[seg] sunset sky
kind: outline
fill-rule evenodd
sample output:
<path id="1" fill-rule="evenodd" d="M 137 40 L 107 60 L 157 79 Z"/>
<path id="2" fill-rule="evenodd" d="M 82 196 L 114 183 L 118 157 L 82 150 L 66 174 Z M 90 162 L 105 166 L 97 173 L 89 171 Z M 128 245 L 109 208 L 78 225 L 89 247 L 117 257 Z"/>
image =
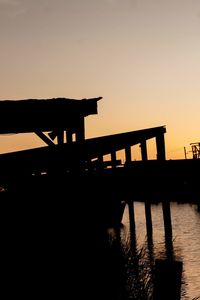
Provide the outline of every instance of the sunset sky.
<path id="1" fill-rule="evenodd" d="M 166 150 L 168 159 L 184 158 L 184 146 L 191 158 L 190 142 L 200 142 L 200 10 L 200 0 L 0 0 L 0 100 L 12 99 L 45 98 L 62 97 L 79 99 L 102 96 L 103 98 L 98 104 L 98 115 L 89 116 L 86 121 L 86 137 L 91 137 L 166 125 Z M 0 136 L 0 152 L 4 152 L 33 147 L 37 147 L 43 145 L 37 137 L 32 134 L 11 136 Z"/>

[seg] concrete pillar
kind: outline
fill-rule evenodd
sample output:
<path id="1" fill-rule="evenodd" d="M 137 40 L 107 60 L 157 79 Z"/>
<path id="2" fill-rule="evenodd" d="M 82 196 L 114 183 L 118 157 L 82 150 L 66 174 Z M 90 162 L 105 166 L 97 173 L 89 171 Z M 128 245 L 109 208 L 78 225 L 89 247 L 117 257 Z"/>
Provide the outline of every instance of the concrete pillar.
<path id="1" fill-rule="evenodd" d="M 136 251 L 136 242 L 135 221 L 134 207 L 134 203 L 133 201 L 129 201 L 128 203 L 129 215 L 130 234 L 130 238 L 131 246 L 132 251 Z"/>
<path id="2" fill-rule="evenodd" d="M 170 201 L 164 199 L 164 201 L 162 203 L 163 215 L 164 225 L 165 235 L 165 239 L 169 241 L 172 240 L 172 229 L 171 216 L 170 205 Z"/>
<path id="3" fill-rule="evenodd" d="M 85 128 L 84 121 L 84 117 L 82 117 L 84 116 L 80 117 L 79 122 L 78 131 L 77 129 L 76 136 L 76 141 L 79 142 L 83 141 L 85 138 Z"/>
<path id="4" fill-rule="evenodd" d="M 141 149 L 142 162 L 143 161 L 147 161 L 148 160 L 147 151 L 147 147 L 146 140 L 145 140 L 143 141 L 142 141 L 140 145 Z"/>
<path id="5" fill-rule="evenodd" d="M 171 299 L 172 300 L 177 300 L 181 299 L 182 272 L 183 266 L 183 265 L 182 261 L 178 261 L 165 259 L 156 259 L 155 261 L 154 280 L 154 284 L 153 299 L 156 300 L 167 300 Z"/>
<path id="6" fill-rule="evenodd" d="M 117 163 L 116 153 L 117 152 L 113 151 L 111 152 L 111 156 L 112 168 L 116 168 L 116 161 Z"/>
<path id="7" fill-rule="evenodd" d="M 67 143 L 72 143 L 73 140 L 72 135 L 72 131 L 71 130 L 67 130 L 66 133 L 66 137 Z"/>
<path id="8" fill-rule="evenodd" d="M 128 204 L 129 213 L 129 217 L 130 231 L 135 231 L 135 218 L 134 209 L 134 205 L 133 201 L 130 201 Z"/>
<path id="9" fill-rule="evenodd" d="M 59 130 L 58 133 L 57 137 L 57 141 L 59 145 L 64 143 L 64 131 L 63 130 Z"/>
<path id="10" fill-rule="evenodd" d="M 132 161 L 131 154 L 131 146 L 126 146 L 125 149 L 125 159 L 127 164 L 131 162 Z"/>
<path id="11" fill-rule="evenodd" d="M 103 157 L 104 156 L 100 155 L 98 157 L 98 165 L 99 169 L 103 169 Z"/>
<path id="12" fill-rule="evenodd" d="M 160 133 L 160 134 L 156 136 L 156 140 L 157 154 L 157 160 L 161 160 L 162 161 L 166 159 L 165 148 L 165 144 L 164 133 Z"/>
<path id="13" fill-rule="evenodd" d="M 150 202 L 148 200 L 146 201 L 145 202 L 145 211 L 146 221 L 147 237 L 148 242 L 151 242 L 152 240 L 152 234 L 153 230 L 152 223 L 151 206 Z"/>

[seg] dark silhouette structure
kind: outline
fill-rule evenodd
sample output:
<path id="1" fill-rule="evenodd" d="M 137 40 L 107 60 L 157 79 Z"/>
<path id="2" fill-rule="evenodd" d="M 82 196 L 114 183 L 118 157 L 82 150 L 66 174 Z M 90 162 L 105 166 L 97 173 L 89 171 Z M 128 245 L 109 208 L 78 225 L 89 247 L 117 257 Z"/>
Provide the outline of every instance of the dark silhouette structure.
<path id="1" fill-rule="evenodd" d="M 20 182 L 28 182 L 26 186 L 34 185 L 34 191 L 39 186 L 45 189 L 50 177 L 54 184 L 58 184 L 57 178 L 66 185 L 68 193 L 80 185 L 80 175 L 82 184 L 89 194 L 92 186 L 98 190 L 100 185 L 106 189 L 107 198 L 118 198 L 129 197 L 132 193 L 142 195 L 158 195 L 164 191 L 167 194 L 177 192 L 181 194 L 193 191 L 198 188 L 198 176 L 200 164 L 200 159 L 174 160 L 166 160 L 165 139 L 166 127 L 162 126 L 134 131 L 85 139 L 85 117 L 97 113 L 97 103 L 102 97 L 83 99 L 79 100 L 62 98 L 46 99 L 8 100 L 0 101 L 0 110 L 1 114 L 0 129 L 0 134 L 34 132 L 48 145 L 44 147 L 3 154 L 0 155 L 0 184 L 10 192 L 19 190 Z M 157 159 L 149 161 L 147 142 L 151 139 L 155 140 L 157 155 Z M 145 208 L 147 223 L 147 227 L 150 237 L 152 230 L 150 203 L 146 201 Z M 141 155 L 141 161 L 132 161 L 132 151 L 135 145 L 140 145 Z M 170 228 L 170 210 L 167 203 L 163 203 L 165 225 Z M 124 150 L 125 160 L 124 164 L 117 157 L 118 150 Z M 120 222 L 124 210 L 118 206 L 119 218 L 112 217 Z M 105 155 L 110 155 L 110 160 L 104 160 Z M 109 207 L 109 200 L 107 199 L 106 207 Z M 116 186 L 124 187 L 116 190 Z M 109 211 L 113 210 L 111 204 Z"/>
<path id="2" fill-rule="evenodd" d="M 192 143 L 190 144 L 192 149 L 193 160 L 194 159 L 200 159 L 200 142 L 198 143 Z"/>
<path id="3" fill-rule="evenodd" d="M 64 141 L 64 132 L 66 132 L 66 136 L 69 142 L 72 140 L 72 134 L 76 134 L 76 141 L 83 140 L 85 136 L 84 119 L 87 116 L 93 114 L 97 114 L 97 103 L 102 97 L 86 99 L 79 100 L 63 98 L 43 99 L 12 100 L 0 101 L 1 120 L 0 121 L 0 134 L 34 132 L 42 138 L 47 144 L 51 145 L 53 140 L 57 135 L 59 143 Z M 52 132 L 48 135 L 52 138 L 49 140 L 43 136 L 43 132 L 48 132 Z"/>
<path id="4" fill-rule="evenodd" d="M 198 175 L 200 164 L 200 160 L 194 159 L 166 161 L 165 140 L 166 127 L 162 126 L 134 131 L 85 139 L 85 117 L 97 113 L 97 103 L 102 97 L 78 100 L 65 98 L 45 99 L 10 100 L 0 101 L 1 118 L 0 123 L 0 134 L 34 132 L 48 145 L 44 147 L 4 154 L 0 154 L 0 184 L 7 189 L 8 193 L 18 190 L 22 193 L 25 188 L 21 183 L 25 182 L 28 187 L 34 186 L 34 190 L 40 188 L 47 189 L 48 181 L 52 181 L 54 185 L 62 182 L 66 186 L 67 194 L 72 193 L 81 184 L 83 189 L 89 194 L 93 186 L 97 191 L 101 185 L 107 193 L 102 197 L 107 200 L 102 205 L 104 211 L 118 212 L 119 216 L 113 216 L 113 219 L 120 221 L 123 211 L 124 203 L 121 207 L 121 202 L 115 200 L 115 208 L 119 202 L 119 207 L 115 210 L 109 199 L 119 199 L 128 198 L 133 192 L 137 195 L 158 195 L 164 192 L 168 194 L 176 192 L 185 193 L 190 191 L 194 192 L 198 184 Z M 157 155 L 157 160 L 149 160 L 147 143 L 151 139 L 155 139 Z M 150 205 L 149 201 L 145 201 L 145 208 L 148 232 L 151 237 L 152 226 Z M 163 201 L 164 220 L 170 234 L 171 230 L 170 210 L 167 203 Z M 141 155 L 141 161 L 132 161 L 132 151 L 135 145 L 140 145 Z M 117 157 L 118 150 L 124 150 L 125 160 L 124 165 Z M 104 155 L 110 155 L 110 161 L 104 161 Z M 109 223 L 107 216 L 105 223 Z M 124 188 L 115 189 L 120 186 Z"/>
<path id="5" fill-rule="evenodd" d="M 115 299 L 112 289 L 115 285 L 109 276 L 101 277 L 102 272 L 106 273 L 110 258 L 105 250 L 108 246 L 105 236 L 109 227 L 119 228 L 121 223 L 125 204 L 129 204 L 129 213 L 132 233 L 135 229 L 133 202 L 133 195 L 140 196 L 170 194 L 176 192 L 182 192 L 194 191 L 198 184 L 198 176 L 200 164 L 200 160 L 184 160 L 166 161 L 165 140 L 166 127 L 162 126 L 117 134 L 85 139 L 85 117 L 97 113 L 97 103 L 102 97 L 88 99 L 68 99 L 64 98 L 46 99 L 10 100 L 0 101 L 0 134 L 33 132 L 46 143 L 44 147 L 2 154 L 0 156 L 1 211 L 3 212 L 2 220 L 5 225 L 4 231 L 3 250 L 5 257 L 5 271 L 9 260 L 9 268 L 15 271 L 13 275 L 32 289 L 36 286 L 49 292 L 49 296 L 54 292 L 58 299 L 58 291 L 66 293 L 65 286 L 72 289 L 78 285 L 83 295 L 90 299 Z M 172 230 L 170 210 L 170 203 L 166 199 L 163 203 L 163 215 L 165 227 L 165 236 L 172 240 Z M 152 241 L 151 201 L 145 200 L 145 208 L 148 243 Z M 149 160 L 147 143 L 149 139 L 154 139 L 156 144 L 157 156 L 156 160 Z M 141 156 L 141 161 L 132 161 L 132 148 L 140 144 Z M 123 150 L 125 154 L 125 163 L 116 158 L 118 150 Z M 104 161 L 104 155 L 110 155 L 110 161 Z M 69 216 L 71 212 L 75 215 L 72 223 Z M 123 287 L 120 291 L 125 299 Z M 73 260 L 73 267 L 69 266 Z"/>

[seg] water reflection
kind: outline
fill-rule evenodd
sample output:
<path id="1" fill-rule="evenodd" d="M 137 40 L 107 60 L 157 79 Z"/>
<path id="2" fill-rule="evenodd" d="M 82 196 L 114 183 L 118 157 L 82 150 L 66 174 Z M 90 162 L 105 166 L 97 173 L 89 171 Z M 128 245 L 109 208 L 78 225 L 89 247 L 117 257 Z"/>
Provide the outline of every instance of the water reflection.
<path id="1" fill-rule="evenodd" d="M 149 266 L 155 270 L 157 266 L 161 273 L 165 268 L 165 274 L 171 274 L 170 279 L 174 278 L 175 283 L 174 288 L 176 290 L 174 298 L 168 295 L 168 299 L 188 299 L 192 299 L 200 295 L 200 238 L 200 215 L 195 205 L 171 203 L 171 214 L 173 233 L 171 237 L 164 232 L 164 225 L 162 215 L 162 204 L 152 205 L 152 222 L 153 226 L 152 243 L 147 234 L 144 203 L 138 202 L 134 202 L 135 220 L 135 231 L 134 236 L 137 241 L 137 247 L 141 248 L 145 245 L 148 250 L 149 260 Z M 126 209 L 124 214 L 123 221 L 124 227 L 127 228 L 123 230 L 123 238 L 128 240 L 129 230 L 129 220 L 128 209 Z M 157 277 L 161 278 L 159 271 Z M 158 286 L 163 286 L 160 282 Z M 153 298 L 157 299 L 155 294 Z"/>
<path id="2" fill-rule="evenodd" d="M 180 299 L 181 282 L 182 270 L 182 262 L 175 259 L 173 250 L 172 233 L 171 217 L 170 210 L 170 206 L 167 201 L 163 203 L 163 214 L 165 234 L 165 256 L 163 259 L 154 257 L 153 236 L 153 232 L 150 203 L 145 202 L 146 231 L 147 239 L 146 244 L 149 261 L 148 259 L 149 279 L 151 289 L 149 289 L 147 295 L 149 297 L 144 299 L 149 299 L 153 296 L 153 299 L 172 299 L 176 300 Z M 132 254 L 134 258 L 135 270 L 138 270 L 139 262 L 140 260 L 140 269 L 142 269 L 142 279 L 139 275 L 139 271 L 133 275 L 141 282 L 145 281 L 146 275 L 144 271 L 144 266 L 141 266 L 141 261 L 144 263 L 146 260 L 146 255 L 142 256 L 138 255 L 138 251 L 136 243 L 135 221 L 134 214 L 134 202 L 128 204 L 129 212 L 130 242 L 131 249 L 133 249 Z M 140 253 L 144 252 L 144 245 Z M 134 299 L 138 298 L 132 295 L 131 295 Z M 145 282 L 144 286 L 147 286 L 147 283 Z M 135 287 L 136 285 L 134 282 L 133 284 Z"/>

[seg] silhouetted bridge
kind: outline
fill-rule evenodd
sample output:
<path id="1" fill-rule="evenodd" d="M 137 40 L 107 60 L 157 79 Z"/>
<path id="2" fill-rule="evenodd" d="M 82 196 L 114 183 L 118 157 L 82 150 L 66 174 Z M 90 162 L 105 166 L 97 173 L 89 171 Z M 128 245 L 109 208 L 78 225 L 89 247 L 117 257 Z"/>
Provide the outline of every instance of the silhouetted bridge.
<path id="1" fill-rule="evenodd" d="M 0 155 L 0 182 L 4 184 L 23 178 L 43 177 L 48 175 L 55 176 L 59 174 L 68 178 L 76 176 L 80 176 L 83 181 L 92 178 L 106 183 L 108 179 L 120 184 L 123 191 L 131 190 L 145 192 L 150 192 L 164 189 L 165 192 L 177 187 L 181 189 L 187 188 L 196 189 L 198 185 L 198 179 L 200 163 L 199 159 L 171 160 L 166 160 L 165 149 L 165 141 L 164 136 L 166 132 L 165 126 L 163 126 L 93 138 L 85 139 L 85 127 L 84 120 L 86 116 L 97 113 L 97 103 L 102 97 L 78 100 L 62 98 L 37 100 L 37 99 L 0 101 L 1 120 L 0 121 L 0 134 L 33 132 L 49 146 L 3 154 Z M 148 149 L 147 144 L 150 139 L 155 140 L 156 156 L 156 160 L 148 160 Z M 132 159 L 132 153 L 134 153 L 134 147 L 140 145 L 141 157 L 141 161 L 136 161 Z M 119 159 L 117 159 L 117 151 L 123 151 L 125 159 L 124 163 Z M 104 160 L 105 156 L 110 156 L 110 160 Z"/>
<path id="2" fill-rule="evenodd" d="M 87 241 L 81 249 L 81 254 L 87 244 L 94 246 L 94 241 L 99 246 L 97 239 L 108 226 L 119 226 L 126 203 L 129 207 L 130 227 L 133 237 L 135 233 L 134 204 L 134 199 L 144 200 L 148 243 L 152 244 L 152 232 L 151 201 L 157 195 L 163 206 L 163 215 L 166 244 L 168 248 L 172 249 L 172 229 L 169 198 L 180 193 L 181 197 L 185 196 L 190 200 L 193 193 L 199 202 L 199 181 L 200 159 L 166 160 L 164 136 L 166 132 L 165 126 L 157 127 L 93 138 L 85 140 L 85 125 L 84 120 L 86 116 L 97 113 L 97 103 L 102 97 L 95 98 L 78 100 L 61 98 L 37 100 L 37 99 L 0 101 L 0 134 L 34 133 L 46 143 L 45 147 L 2 154 L 0 156 L 0 184 L 6 191 L 1 193 L 1 208 L 3 224 L 7 226 L 4 231 L 5 236 L 3 244 L 9 246 L 5 254 L 8 262 L 13 256 L 13 248 L 19 258 L 13 262 L 23 261 L 23 267 L 29 262 L 29 275 L 33 278 L 35 274 L 31 271 L 35 269 L 39 277 L 38 271 L 43 266 L 48 280 L 53 284 L 57 281 L 63 280 L 61 269 L 66 258 L 66 231 L 70 242 L 71 254 L 75 259 L 81 255 L 77 250 L 80 246 L 79 240 L 71 229 L 71 221 L 68 215 L 72 212 L 75 218 L 76 234 L 81 227 L 82 233 L 90 227 L 90 234 Z M 147 143 L 151 138 L 155 140 L 156 160 L 149 160 Z M 134 147 L 140 145 L 141 161 L 135 161 L 132 157 Z M 117 158 L 117 151 L 124 151 L 124 162 Z M 50 272 L 49 262 L 55 263 Z M 105 156 L 110 156 L 110 160 L 104 160 Z M 70 265 L 64 264 L 67 270 Z M 179 268 L 179 277 L 182 268 Z M 163 268 L 159 266 L 158 271 Z"/>

